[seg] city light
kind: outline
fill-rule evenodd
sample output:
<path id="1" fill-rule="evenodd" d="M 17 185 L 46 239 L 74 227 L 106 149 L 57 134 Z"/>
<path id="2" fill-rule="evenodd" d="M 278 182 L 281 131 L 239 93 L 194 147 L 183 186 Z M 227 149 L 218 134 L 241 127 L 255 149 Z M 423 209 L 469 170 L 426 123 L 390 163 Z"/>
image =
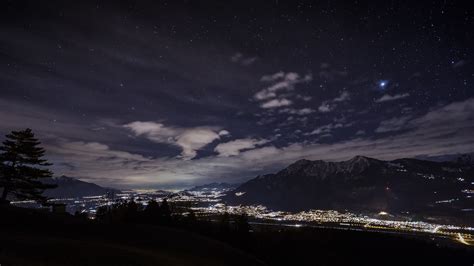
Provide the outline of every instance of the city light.
<path id="1" fill-rule="evenodd" d="M 94 219 L 97 208 L 104 206 L 111 206 L 119 200 L 126 201 L 131 199 L 145 207 L 149 201 L 154 200 L 159 202 L 166 198 L 169 203 L 189 205 L 198 218 L 219 215 L 226 213 L 233 215 L 246 214 L 251 219 L 250 223 L 259 224 L 285 226 L 297 228 L 304 227 L 317 227 L 350 230 L 359 230 L 388 232 L 404 234 L 427 234 L 452 239 L 465 245 L 474 245 L 474 227 L 431 223 L 424 221 L 414 221 L 383 211 L 371 214 L 358 214 L 350 212 L 341 212 L 334 210 L 310 210 L 298 212 L 287 212 L 270 210 L 262 205 L 242 205 L 234 206 L 224 204 L 221 199 L 229 190 L 212 189 L 203 191 L 190 191 L 175 193 L 168 193 L 161 191 L 126 191 L 111 198 L 106 196 L 96 196 L 77 198 L 57 199 L 49 200 L 53 202 L 64 203 L 70 213 L 88 213 L 89 218 Z M 12 204 L 25 207 L 41 207 L 30 201 L 16 201 Z M 184 211 L 183 216 L 188 212 Z"/>

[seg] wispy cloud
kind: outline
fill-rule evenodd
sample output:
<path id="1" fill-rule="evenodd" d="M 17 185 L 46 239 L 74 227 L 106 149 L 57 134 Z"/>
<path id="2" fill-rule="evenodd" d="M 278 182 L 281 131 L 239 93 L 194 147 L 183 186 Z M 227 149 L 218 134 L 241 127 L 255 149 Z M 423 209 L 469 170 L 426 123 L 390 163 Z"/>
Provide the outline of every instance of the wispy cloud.
<path id="1" fill-rule="evenodd" d="M 410 96 L 409 93 L 405 93 L 401 94 L 397 94 L 393 95 L 387 94 L 383 95 L 382 97 L 375 100 L 376 103 L 386 102 L 388 101 L 392 101 L 405 98 Z"/>
<path id="2" fill-rule="evenodd" d="M 350 95 L 347 91 L 343 91 L 339 96 L 332 100 L 335 102 L 341 102 L 346 101 L 350 99 Z"/>
<path id="3" fill-rule="evenodd" d="M 262 76 L 261 81 L 271 83 L 271 85 L 259 91 L 254 95 L 254 99 L 258 101 L 271 99 L 276 98 L 278 93 L 282 92 L 286 92 L 294 90 L 295 85 L 301 83 L 310 82 L 312 79 L 312 75 L 308 74 L 302 77 L 300 74 L 293 72 L 283 73 L 285 72 L 278 72 L 271 75 Z"/>
<path id="4" fill-rule="evenodd" d="M 284 108 L 286 109 L 282 109 L 278 112 L 283 113 L 293 114 L 300 115 L 307 115 L 315 112 L 315 110 L 310 108 L 295 109 L 291 108 Z"/>
<path id="5" fill-rule="evenodd" d="M 338 124 L 328 124 L 317 128 L 311 132 L 310 133 L 306 133 L 306 135 L 318 135 L 326 133 L 326 134 L 331 132 L 333 130 L 331 129 L 340 128 L 344 126 L 340 123 L 336 123 Z"/>
<path id="6" fill-rule="evenodd" d="M 396 131 L 400 130 L 404 128 L 411 117 L 409 116 L 404 116 L 402 117 L 398 117 L 383 121 L 380 124 L 376 129 L 375 132 L 380 133 L 395 131 Z"/>
<path id="7" fill-rule="evenodd" d="M 275 99 L 265 102 L 260 105 L 262 109 L 263 108 L 266 109 L 271 108 L 275 108 L 279 107 L 288 106 L 292 104 L 293 103 L 292 101 L 285 98 L 281 98 L 283 99 Z"/>
<path id="8" fill-rule="evenodd" d="M 218 156 L 223 157 L 227 157 L 232 156 L 239 155 L 241 151 L 246 150 L 252 149 L 259 145 L 262 145 L 270 141 L 265 139 L 259 139 L 247 138 L 245 139 L 239 139 L 219 144 L 215 147 L 214 151 L 218 153 Z"/>
<path id="9" fill-rule="evenodd" d="M 249 56 L 247 57 L 245 56 L 241 53 L 236 53 L 230 58 L 231 62 L 239 64 L 243 66 L 249 66 L 253 64 L 257 61 L 258 58 L 254 56 Z"/>
<path id="10" fill-rule="evenodd" d="M 342 91 L 340 95 L 331 100 L 329 100 L 322 102 L 320 106 L 318 107 L 318 111 L 322 113 L 327 113 L 332 111 L 337 107 L 337 103 L 338 103 L 350 100 L 350 93 L 344 90 L 345 91 Z"/>
<path id="11" fill-rule="evenodd" d="M 348 72 L 344 70 L 338 70 L 333 68 L 327 63 L 322 63 L 320 67 L 321 69 L 319 73 L 319 77 L 322 79 L 329 81 L 333 81 L 339 78 L 342 78 L 347 76 L 348 74 Z"/>
<path id="12" fill-rule="evenodd" d="M 332 111 L 332 109 L 329 103 L 328 102 L 324 102 L 318 107 L 318 111 L 322 113 L 326 113 Z"/>

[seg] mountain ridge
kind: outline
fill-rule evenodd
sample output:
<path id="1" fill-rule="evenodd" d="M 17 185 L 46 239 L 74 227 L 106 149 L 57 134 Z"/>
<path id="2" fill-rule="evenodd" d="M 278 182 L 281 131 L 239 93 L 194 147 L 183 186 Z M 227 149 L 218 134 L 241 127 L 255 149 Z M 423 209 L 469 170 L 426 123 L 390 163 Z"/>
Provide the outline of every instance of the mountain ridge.
<path id="1" fill-rule="evenodd" d="M 405 158 L 387 161 L 361 156 L 356 156 L 348 160 L 337 162 L 331 162 L 320 160 L 313 161 L 304 159 L 296 161 L 278 172 L 259 176 L 246 182 L 226 195 L 223 200 L 230 204 L 261 204 L 276 210 L 291 210 L 324 209 L 347 210 L 361 212 L 373 212 L 386 211 L 404 213 L 414 212 L 449 213 L 455 212 L 459 214 L 464 210 L 474 206 L 474 202 L 470 194 L 474 191 L 474 167 L 458 164 L 454 162 L 436 162 Z"/>
<path id="2" fill-rule="evenodd" d="M 103 187 L 98 185 L 94 183 L 83 181 L 75 178 L 62 175 L 46 179 L 46 180 L 41 181 L 48 184 L 54 184 L 58 186 L 56 188 L 52 189 L 45 190 L 44 195 L 51 198 L 68 198 L 89 196 L 93 196 L 104 195 L 111 192 L 114 193 L 119 193 L 120 191 L 116 189 L 112 188 Z"/>

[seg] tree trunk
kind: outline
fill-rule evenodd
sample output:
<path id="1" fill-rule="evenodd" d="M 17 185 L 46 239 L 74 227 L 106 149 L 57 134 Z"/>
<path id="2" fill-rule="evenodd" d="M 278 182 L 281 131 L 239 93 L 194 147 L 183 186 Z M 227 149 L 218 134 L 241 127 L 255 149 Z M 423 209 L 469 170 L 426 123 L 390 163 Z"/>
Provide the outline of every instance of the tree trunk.
<path id="1" fill-rule="evenodd" d="M 0 200 L 0 204 L 2 204 L 9 203 L 6 199 L 9 191 L 7 187 L 4 187 L 3 190 L 2 195 Z"/>

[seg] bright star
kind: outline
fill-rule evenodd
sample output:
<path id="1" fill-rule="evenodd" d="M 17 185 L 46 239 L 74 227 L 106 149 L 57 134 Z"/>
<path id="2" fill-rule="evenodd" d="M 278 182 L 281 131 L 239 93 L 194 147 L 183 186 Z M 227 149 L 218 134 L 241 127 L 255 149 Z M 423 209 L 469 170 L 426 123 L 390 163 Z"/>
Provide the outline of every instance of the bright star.
<path id="1" fill-rule="evenodd" d="M 387 86 L 388 82 L 389 81 L 384 80 L 380 80 L 382 81 L 379 81 L 379 86 L 382 90 L 383 89 Z"/>

